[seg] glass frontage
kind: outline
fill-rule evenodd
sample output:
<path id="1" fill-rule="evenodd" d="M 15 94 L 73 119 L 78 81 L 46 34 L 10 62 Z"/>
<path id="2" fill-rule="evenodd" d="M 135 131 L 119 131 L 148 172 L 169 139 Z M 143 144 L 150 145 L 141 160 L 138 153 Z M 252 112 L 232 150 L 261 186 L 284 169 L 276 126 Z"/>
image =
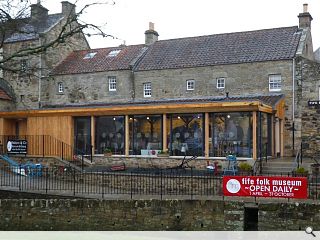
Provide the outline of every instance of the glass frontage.
<path id="1" fill-rule="evenodd" d="M 158 152 L 162 150 L 162 115 L 135 115 L 129 117 L 129 131 L 130 151 L 130 155 L 147 155 L 156 156 Z"/>
<path id="2" fill-rule="evenodd" d="M 168 135 L 168 148 L 172 156 L 204 156 L 204 139 L 203 114 L 173 114 L 168 117 L 169 122 L 168 130 L 169 128 Z"/>
<path id="3" fill-rule="evenodd" d="M 210 125 L 209 136 L 209 156 L 214 157 L 224 157 L 229 154 L 234 154 L 238 157 L 246 157 L 250 158 L 254 156 L 252 156 L 252 113 L 242 112 L 244 113 L 214 113 L 210 114 L 210 120 L 209 127 Z"/>
<path id="4" fill-rule="evenodd" d="M 257 127 L 258 139 L 257 149 L 258 155 L 257 157 L 259 158 L 272 155 L 271 148 L 272 150 L 272 144 L 271 135 L 272 137 L 271 130 L 271 115 L 269 114 L 259 112 L 258 115 L 257 121 L 258 121 Z"/>
<path id="5" fill-rule="evenodd" d="M 95 153 L 100 154 L 104 153 L 104 150 L 107 148 L 111 150 L 113 154 L 118 154 L 123 155 L 125 151 L 125 133 L 124 116 L 102 116 L 95 118 Z"/>
<path id="6" fill-rule="evenodd" d="M 74 134 L 75 144 L 75 154 L 83 154 L 83 153 L 88 155 L 91 154 L 91 118 L 89 117 L 76 117 L 75 120 L 75 130 Z"/>

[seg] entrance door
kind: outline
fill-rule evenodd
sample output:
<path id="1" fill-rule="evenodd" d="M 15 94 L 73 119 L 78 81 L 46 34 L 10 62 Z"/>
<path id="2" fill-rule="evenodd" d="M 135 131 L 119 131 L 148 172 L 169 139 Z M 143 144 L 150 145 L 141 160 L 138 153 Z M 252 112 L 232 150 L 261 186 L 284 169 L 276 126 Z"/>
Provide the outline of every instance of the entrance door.
<path id="1" fill-rule="evenodd" d="M 91 118 L 89 117 L 79 117 L 75 118 L 75 131 L 74 135 L 75 141 L 75 153 L 78 154 L 83 154 L 90 155 L 91 153 Z"/>

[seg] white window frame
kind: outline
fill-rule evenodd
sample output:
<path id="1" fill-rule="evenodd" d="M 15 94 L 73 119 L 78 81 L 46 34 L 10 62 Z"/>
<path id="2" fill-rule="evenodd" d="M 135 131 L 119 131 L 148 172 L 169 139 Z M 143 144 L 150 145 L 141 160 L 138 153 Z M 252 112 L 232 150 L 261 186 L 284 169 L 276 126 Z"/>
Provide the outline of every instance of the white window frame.
<path id="1" fill-rule="evenodd" d="M 143 86 L 143 91 L 145 99 L 147 97 L 151 97 L 152 91 L 151 82 L 146 82 L 148 83 L 144 83 Z"/>
<path id="2" fill-rule="evenodd" d="M 225 78 L 223 77 L 219 77 L 221 78 L 217 78 L 216 81 L 216 88 L 219 89 L 225 89 Z"/>
<path id="3" fill-rule="evenodd" d="M 117 91 L 116 87 L 117 85 L 117 80 L 115 76 L 109 76 L 108 79 L 109 91 Z"/>
<path id="4" fill-rule="evenodd" d="M 186 83 L 186 87 L 187 91 L 193 91 L 195 88 L 195 80 L 187 80 Z"/>
<path id="5" fill-rule="evenodd" d="M 269 77 L 269 91 L 272 92 L 278 92 L 282 90 L 282 78 L 281 74 L 270 74 Z"/>
<path id="6" fill-rule="evenodd" d="M 62 82 L 59 82 L 58 85 L 58 93 L 64 93 L 64 87 Z"/>

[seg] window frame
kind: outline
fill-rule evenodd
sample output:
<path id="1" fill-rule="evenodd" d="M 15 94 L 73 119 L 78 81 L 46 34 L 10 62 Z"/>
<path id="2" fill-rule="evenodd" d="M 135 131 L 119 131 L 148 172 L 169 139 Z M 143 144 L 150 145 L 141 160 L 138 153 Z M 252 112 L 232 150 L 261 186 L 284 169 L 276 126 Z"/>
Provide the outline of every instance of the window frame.
<path id="1" fill-rule="evenodd" d="M 187 91 L 191 91 L 195 90 L 195 80 L 193 79 L 188 79 L 190 80 L 186 80 L 186 89 Z"/>
<path id="2" fill-rule="evenodd" d="M 269 74 L 268 79 L 268 84 L 269 92 L 278 92 L 282 91 L 282 78 L 281 74 Z M 274 77 L 279 77 L 279 79 L 273 79 L 271 78 L 276 78 Z M 279 86 L 280 84 L 280 88 Z"/>
<path id="3" fill-rule="evenodd" d="M 117 91 L 117 80 L 116 76 L 108 76 L 108 88 L 110 92 L 114 92 Z M 115 82 L 112 82 L 113 81 Z"/>
<path id="4" fill-rule="evenodd" d="M 57 89 L 59 94 L 65 93 L 64 92 L 64 87 L 63 82 L 58 82 L 58 84 Z"/>
<path id="5" fill-rule="evenodd" d="M 145 82 L 147 83 L 143 83 L 143 94 L 145 98 L 153 96 L 152 95 L 152 89 L 151 82 Z"/>
<path id="6" fill-rule="evenodd" d="M 224 77 L 220 77 L 216 79 L 216 88 L 219 89 L 225 89 L 225 78 Z M 223 82 L 224 83 L 221 82 L 222 80 Z"/>

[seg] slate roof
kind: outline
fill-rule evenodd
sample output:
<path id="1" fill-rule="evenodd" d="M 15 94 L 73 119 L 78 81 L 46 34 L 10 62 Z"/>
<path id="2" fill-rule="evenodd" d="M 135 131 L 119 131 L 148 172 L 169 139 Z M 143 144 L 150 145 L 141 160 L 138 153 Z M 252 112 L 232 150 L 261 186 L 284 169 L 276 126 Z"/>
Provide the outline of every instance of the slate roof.
<path id="1" fill-rule="evenodd" d="M 229 102 L 245 102 L 243 101 L 253 102 L 257 101 L 268 106 L 275 107 L 280 100 L 284 98 L 284 94 L 272 94 L 268 95 L 250 95 L 246 96 L 212 97 L 205 97 L 183 98 L 164 99 L 154 100 L 139 100 L 124 102 L 92 103 L 74 104 L 52 105 L 47 105 L 42 107 L 47 109 L 53 108 L 57 109 L 58 108 L 66 108 L 91 107 L 95 108 L 100 107 L 127 106 L 128 105 L 132 106 L 137 105 L 149 105 L 166 104 L 166 105 L 175 104 L 201 103 Z"/>
<path id="2" fill-rule="evenodd" d="M 301 34 L 297 26 L 292 27 L 288 27 L 251 31 L 220 34 L 158 41 L 148 47 L 144 45 L 138 45 L 126 46 L 115 48 L 104 48 L 73 52 L 60 64 L 52 71 L 52 75 L 67 74 L 76 74 L 103 71 L 121 70 L 130 69 L 130 65 L 134 65 L 134 70 L 137 71 L 167 69 L 182 68 L 231 64 L 292 59 L 295 55 L 300 40 Z M 122 49 L 118 56 L 111 58 L 106 57 L 110 51 L 115 49 Z M 89 52 L 98 52 L 92 59 L 82 59 Z M 139 61 L 136 60 L 140 57 Z"/>
<path id="3" fill-rule="evenodd" d="M 56 14 L 52 14 L 48 15 L 47 20 L 48 21 L 44 21 L 40 24 L 34 25 L 30 24 L 30 18 L 29 18 L 14 20 L 18 22 L 17 24 L 19 27 L 19 31 L 17 31 L 13 33 L 5 38 L 5 43 L 11 43 L 21 41 L 31 40 L 36 39 L 39 37 L 39 33 L 45 32 L 48 29 L 53 26 L 63 18 L 63 17 L 62 13 L 58 13 Z"/>
<path id="4" fill-rule="evenodd" d="M 136 61 L 137 57 L 144 53 L 146 49 L 144 45 L 133 45 L 129 46 L 125 46 L 106 48 L 86 50 L 76 51 L 73 52 L 65 59 L 53 70 L 51 74 L 55 75 L 70 74 L 75 74 L 96 72 L 118 70 L 126 70 L 131 69 L 131 65 Z M 108 54 L 115 50 L 122 50 L 115 56 L 108 56 Z M 92 58 L 84 59 L 87 53 L 96 53 Z"/>
<path id="5" fill-rule="evenodd" d="M 288 27 L 241 32 L 228 33 L 186 38 L 158 41 L 151 45 L 146 54 L 136 68 L 137 71 L 142 70 L 168 69 L 173 68 L 181 68 L 230 64 L 244 63 L 262 61 L 267 61 L 291 59 L 294 57 L 298 46 L 301 34 L 298 30 L 297 26 L 292 27 Z"/>

